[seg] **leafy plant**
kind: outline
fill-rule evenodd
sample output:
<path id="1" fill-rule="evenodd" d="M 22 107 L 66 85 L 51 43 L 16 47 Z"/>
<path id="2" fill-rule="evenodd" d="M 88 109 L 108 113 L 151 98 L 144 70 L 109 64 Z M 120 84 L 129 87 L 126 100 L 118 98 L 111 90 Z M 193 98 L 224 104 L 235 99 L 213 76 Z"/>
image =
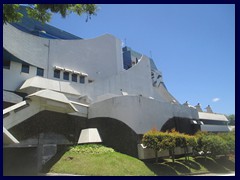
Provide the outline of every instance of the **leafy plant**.
<path id="1" fill-rule="evenodd" d="M 70 148 L 70 152 L 78 153 L 89 154 L 98 154 L 111 153 L 115 151 L 112 148 L 106 147 L 102 145 L 94 144 L 89 144 L 85 145 L 78 145 Z"/>

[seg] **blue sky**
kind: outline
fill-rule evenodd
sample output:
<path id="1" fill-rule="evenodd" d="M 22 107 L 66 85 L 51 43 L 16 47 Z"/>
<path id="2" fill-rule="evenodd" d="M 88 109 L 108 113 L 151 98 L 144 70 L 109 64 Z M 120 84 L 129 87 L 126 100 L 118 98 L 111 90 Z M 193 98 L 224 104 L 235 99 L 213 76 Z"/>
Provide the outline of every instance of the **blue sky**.
<path id="1" fill-rule="evenodd" d="M 85 39 L 93 38 L 108 33 L 113 35 L 123 41 L 124 44 L 141 53 L 153 58 L 158 69 L 162 71 L 165 84 L 172 95 L 181 103 L 187 101 L 192 105 L 201 104 L 203 109 L 209 104 L 215 112 L 226 114 L 235 114 L 235 5 L 213 4 L 190 5 L 178 4 L 180 5 L 154 4 L 148 5 L 126 4 L 116 5 L 100 4 L 97 16 L 93 16 L 87 23 L 85 14 L 80 17 L 73 14 L 64 19 L 55 14 L 49 24 L 62 29 Z"/>

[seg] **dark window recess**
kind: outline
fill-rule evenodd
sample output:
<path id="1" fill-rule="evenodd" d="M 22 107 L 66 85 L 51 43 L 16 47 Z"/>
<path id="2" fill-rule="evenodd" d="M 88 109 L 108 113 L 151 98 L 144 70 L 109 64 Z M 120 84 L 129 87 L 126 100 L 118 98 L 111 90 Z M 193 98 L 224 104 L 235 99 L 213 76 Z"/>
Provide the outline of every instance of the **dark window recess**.
<path id="1" fill-rule="evenodd" d="M 85 77 L 84 76 L 80 76 L 80 83 L 83 83 L 84 85 L 85 81 Z"/>
<path id="2" fill-rule="evenodd" d="M 55 69 L 54 72 L 54 77 L 56 78 L 60 78 L 60 70 Z"/>
<path id="3" fill-rule="evenodd" d="M 43 78 L 44 74 L 44 69 L 40 68 L 37 68 L 37 76 L 42 76 Z"/>
<path id="4" fill-rule="evenodd" d="M 72 80 L 73 82 L 77 82 L 77 74 L 72 74 Z"/>
<path id="5" fill-rule="evenodd" d="M 201 120 L 204 124 L 205 125 L 227 125 L 227 121 L 223 121 L 211 120 Z"/>
<path id="6" fill-rule="evenodd" d="M 4 59 L 3 64 L 3 68 L 6 69 L 10 69 L 10 67 L 11 61 Z"/>
<path id="7" fill-rule="evenodd" d="M 69 80 L 69 72 L 64 72 L 63 79 L 65 80 Z"/>
<path id="8" fill-rule="evenodd" d="M 89 79 L 88 82 L 88 83 L 92 83 L 94 81 Z"/>
<path id="9" fill-rule="evenodd" d="M 22 67 L 21 72 L 28 73 L 29 73 L 29 69 L 30 69 L 29 65 L 23 64 L 22 63 Z"/>

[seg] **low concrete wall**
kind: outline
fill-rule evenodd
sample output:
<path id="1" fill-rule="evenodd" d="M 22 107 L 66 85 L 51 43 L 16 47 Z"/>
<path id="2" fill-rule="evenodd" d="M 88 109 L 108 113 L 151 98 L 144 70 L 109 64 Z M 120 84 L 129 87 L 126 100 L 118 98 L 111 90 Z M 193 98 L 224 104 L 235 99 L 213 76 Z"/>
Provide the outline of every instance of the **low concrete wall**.
<path id="1" fill-rule="evenodd" d="M 146 147 L 142 144 L 139 144 L 137 145 L 138 149 L 138 158 L 142 160 L 151 159 L 155 158 L 155 154 L 154 150 Z M 158 157 L 168 157 L 169 155 L 169 151 L 167 150 L 163 150 L 165 151 L 159 151 L 158 153 Z M 175 150 L 175 155 L 184 155 L 184 149 L 180 147 L 176 147 Z M 192 148 L 190 147 L 188 147 L 188 152 L 190 153 L 192 152 Z"/>

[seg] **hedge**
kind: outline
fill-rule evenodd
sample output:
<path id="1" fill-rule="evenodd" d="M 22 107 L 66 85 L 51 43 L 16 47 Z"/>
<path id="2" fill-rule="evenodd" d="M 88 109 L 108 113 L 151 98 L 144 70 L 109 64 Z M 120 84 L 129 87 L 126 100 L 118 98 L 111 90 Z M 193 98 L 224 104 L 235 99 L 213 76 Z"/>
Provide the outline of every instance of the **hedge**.
<path id="1" fill-rule="evenodd" d="M 194 152 L 202 152 L 205 157 L 209 155 L 214 158 L 218 155 L 225 155 L 229 153 L 235 153 L 235 134 L 230 132 L 231 133 L 220 133 L 216 134 L 199 131 L 194 135 L 189 135 L 177 132 L 174 129 L 170 131 L 164 132 L 158 131 L 155 129 L 153 129 L 144 134 L 142 141 L 143 145 L 154 150 L 155 154 L 156 162 L 158 162 L 158 158 L 157 153 L 163 150 L 168 150 L 173 162 L 175 158 L 175 147 L 180 147 L 184 149 L 185 160 L 188 160 L 189 154 L 188 147 L 192 147 Z"/>

